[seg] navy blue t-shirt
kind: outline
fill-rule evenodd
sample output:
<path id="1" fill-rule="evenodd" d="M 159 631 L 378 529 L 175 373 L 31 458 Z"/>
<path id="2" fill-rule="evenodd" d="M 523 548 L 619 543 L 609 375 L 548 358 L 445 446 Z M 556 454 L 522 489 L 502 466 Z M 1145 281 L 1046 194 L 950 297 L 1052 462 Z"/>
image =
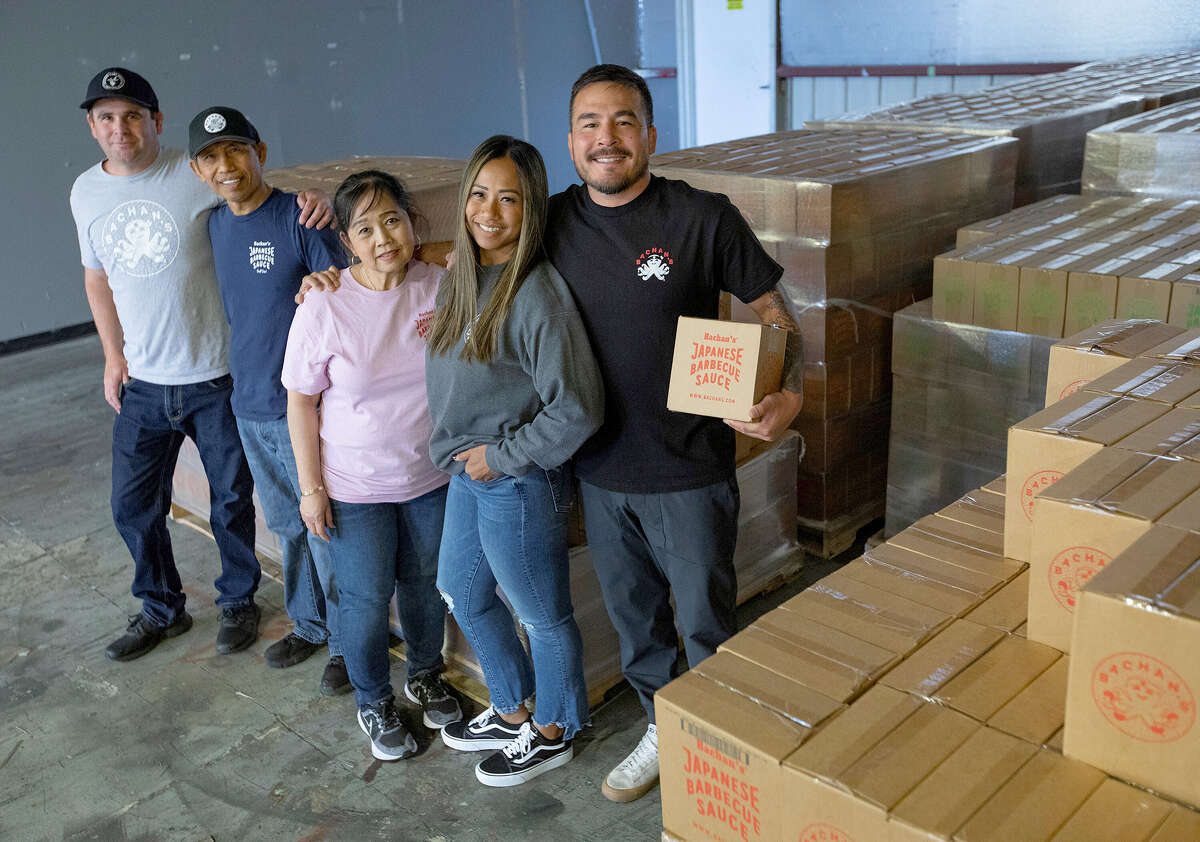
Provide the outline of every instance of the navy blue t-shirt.
<path id="1" fill-rule="evenodd" d="M 234 383 L 232 406 L 235 416 L 254 421 L 278 420 L 286 415 L 286 392 L 281 383 L 281 371 L 287 339 L 296 306 L 293 300 L 303 275 L 335 266 L 342 269 L 347 264 L 336 232 L 329 228 L 320 230 L 305 228 L 298 221 L 300 211 L 295 195 L 275 189 L 257 210 L 239 217 L 223 204 L 209 216 L 209 231 L 224 308 L 231 327 L 229 361 Z"/>

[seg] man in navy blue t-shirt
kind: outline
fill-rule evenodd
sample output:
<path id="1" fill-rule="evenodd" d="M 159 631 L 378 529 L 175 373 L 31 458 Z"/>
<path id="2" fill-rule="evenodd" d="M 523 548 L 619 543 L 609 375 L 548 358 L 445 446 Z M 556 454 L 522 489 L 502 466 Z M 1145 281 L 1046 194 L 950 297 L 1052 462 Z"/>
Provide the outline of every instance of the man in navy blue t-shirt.
<path id="1" fill-rule="evenodd" d="M 350 685 L 338 647 L 336 598 L 326 543 L 308 532 L 299 515 L 300 488 L 286 420 L 286 395 L 280 377 L 286 343 L 295 307 L 293 299 L 300 279 L 311 272 L 346 263 L 335 231 L 306 228 L 298 222 L 299 212 L 294 196 L 273 188 L 262 179 L 267 150 L 253 125 L 236 109 L 215 106 L 199 112 L 189 126 L 189 153 L 192 171 L 228 204 L 214 210 L 209 219 L 209 233 L 225 311 L 231 327 L 229 359 L 234 382 L 233 412 L 269 528 L 277 535 L 282 548 L 285 607 L 295 629 L 264 652 L 269 667 L 286 667 L 302 662 L 328 641 L 330 658 L 321 681 L 321 691 L 329 695 L 350 690 Z"/>

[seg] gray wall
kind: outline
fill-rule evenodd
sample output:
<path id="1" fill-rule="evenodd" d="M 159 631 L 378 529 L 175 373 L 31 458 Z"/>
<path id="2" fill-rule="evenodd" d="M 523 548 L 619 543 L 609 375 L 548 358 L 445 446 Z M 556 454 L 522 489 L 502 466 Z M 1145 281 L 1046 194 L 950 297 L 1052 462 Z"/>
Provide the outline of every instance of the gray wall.
<path id="1" fill-rule="evenodd" d="M 72 0 L 53 3 L 5 0 L 0 5 L 0 49 L 11 80 L 0 95 L 6 120 L 3 155 L 6 202 L 0 204 L 0 243 L 11 264 L 0 282 L 0 342 L 90 320 L 67 198 L 74 177 L 101 157 L 78 106 L 90 77 L 107 64 L 123 64 L 145 75 L 157 89 L 165 118 L 164 143 L 184 147 L 188 120 L 203 107 L 223 103 L 243 109 L 257 125 L 269 148 L 268 165 L 280 166 L 365 154 L 465 157 L 485 136 L 502 131 L 525 137 L 539 147 L 546 159 L 554 190 L 574 180 L 566 145 L 568 87 L 595 60 L 584 0 L 261 0 L 251 3 L 215 0 L 205 3 L 126 1 L 116 5 Z M 638 36 L 638 18 L 661 16 L 661 1 L 591 0 L 602 59 L 636 67 L 649 50 Z M 677 136 L 674 79 L 652 80 L 662 149 L 671 149 Z"/>
<path id="2" fill-rule="evenodd" d="M 909 64 L 953 64 L 1086 61 L 1200 48 L 1200 4 L 1193 0 L 943 0 L 780 0 L 781 56 L 785 65 Z"/>

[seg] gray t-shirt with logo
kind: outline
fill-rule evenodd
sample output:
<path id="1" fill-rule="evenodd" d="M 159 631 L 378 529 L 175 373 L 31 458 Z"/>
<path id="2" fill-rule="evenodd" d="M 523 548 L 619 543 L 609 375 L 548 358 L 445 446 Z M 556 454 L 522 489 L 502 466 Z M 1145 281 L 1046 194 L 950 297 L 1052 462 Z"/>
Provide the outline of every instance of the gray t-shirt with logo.
<path id="1" fill-rule="evenodd" d="M 208 234 L 208 216 L 220 200 L 191 171 L 186 156 L 180 150 L 162 149 L 150 168 L 131 176 L 111 176 L 98 163 L 76 178 L 69 199 L 77 230 L 83 266 L 106 272 L 124 335 L 124 352 L 132 378 L 163 385 L 188 384 L 212 379 L 228 373 L 229 331 L 219 292 Z"/>

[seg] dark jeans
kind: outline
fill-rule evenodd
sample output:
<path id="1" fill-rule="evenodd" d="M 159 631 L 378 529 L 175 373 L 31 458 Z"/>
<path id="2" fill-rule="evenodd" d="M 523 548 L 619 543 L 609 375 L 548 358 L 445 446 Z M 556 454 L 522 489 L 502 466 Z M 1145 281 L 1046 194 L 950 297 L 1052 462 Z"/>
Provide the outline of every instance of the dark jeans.
<path id="1" fill-rule="evenodd" d="M 330 546 L 332 564 L 339 595 L 338 636 L 359 707 L 393 696 L 388 648 L 388 605 L 394 592 L 406 647 L 408 679 L 441 668 L 446 610 L 436 588 L 439 543 L 442 534 L 447 488 L 443 486 L 404 503 L 349 503 L 330 500 L 334 522 Z"/>
<path id="2" fill-rule="evenodd" d="M 222 561 L 222 573 L 215 581 L 218 606 L 233 607 L 251 602 L 262 574 L 254 552 L 253 483 L 231 409 L 232 379 L 227 375 L 211 381 L 169 387 L 132 379 L 125 386 L 122 406 L 113 426 L 112 507 L 115 525 L 133 556 L 135 567 L 132 593 L 142 600 L 142 614 L 158 625 L 171 624 L 184 609 L 185 597 L 172 552 L 166 520 L 170 507 L 173 474 L 180 447 L 186 435 L 196 443 L 210 488 L 210 522 Z"/>
<path id="3" fill-rule="evenodd" d="M 710 656 L 736 629 L 736 579 L 733 565 L 740 497 L 735 479 L 681 492 L 630 494 L 608 491 L 581 481 L 588 545 L 609 615 L 619 636 L 623 673 L 638 694 L 651 722 L 655 722 L 654 693 L 677 676 L 677 618 L 690 667 Z M 669 601 L 672 591 L 675 599 L 674 617 Z"/>

